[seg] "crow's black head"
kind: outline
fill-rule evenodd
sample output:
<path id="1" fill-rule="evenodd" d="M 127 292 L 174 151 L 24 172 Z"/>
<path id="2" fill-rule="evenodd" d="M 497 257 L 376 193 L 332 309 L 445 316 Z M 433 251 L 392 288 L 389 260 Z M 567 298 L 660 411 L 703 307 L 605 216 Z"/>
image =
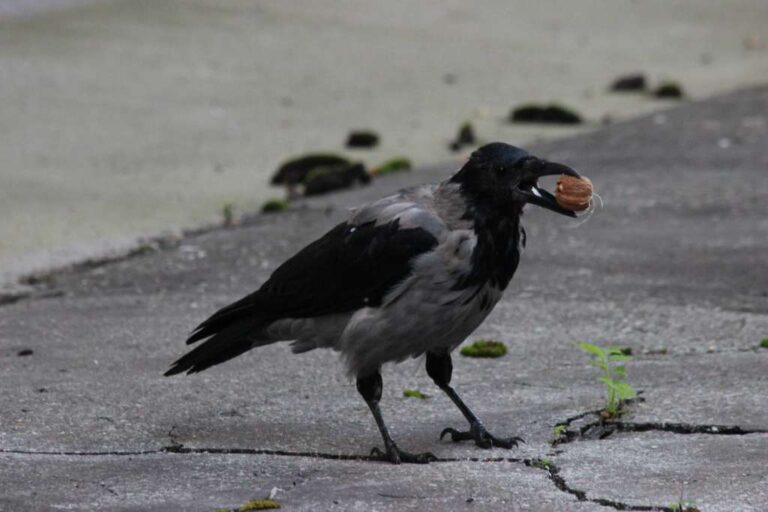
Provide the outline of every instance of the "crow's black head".
<path id="1" fill-rule="evenodd" d="M 527 151 L 504 143 L 497 142 L 483 146 L 474 152 L 467 163 L 450 180 L 461 185 L 462 191 L 476 207 L 492 209 L 504 214 L 519 214 L 525 204 L 529 203 L 546 208 L 561 214 L 576 217 L 575 213 L 558 205 L 553 195 L 537 186 L 537 179 L 543 176 L 564 174 L 579 177 L 577 172 L 564 165 L 546 161 L 530 155 Z"/>

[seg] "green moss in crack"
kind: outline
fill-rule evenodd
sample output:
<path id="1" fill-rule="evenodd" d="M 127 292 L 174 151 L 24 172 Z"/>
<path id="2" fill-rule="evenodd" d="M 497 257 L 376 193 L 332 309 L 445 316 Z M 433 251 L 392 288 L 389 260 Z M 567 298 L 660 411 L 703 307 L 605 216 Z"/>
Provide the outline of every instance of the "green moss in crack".
<path id="1" fill-rule="evenodd" d="M 414 398 L 418 399 L 423 400 L 430 398 L 430 396 L 425 394 L 418 390 L 407 388 L 403 390 L 403 396 L 407 398 Z"/>
<path id="2" fill-rule="evenodd" d="M 768 349 L 768 338 L 763 338 L 760 343 L 760 347 Z"/>
<path id="3" fill-rule="evenodd" d="M 653 93 L 656 98 L 671 99 L 682 99 L 685 95 L 682 86 L 678 83 L 669 81 L 661 84 L 655 89 Z"/>
<path id="4" fill-rule="evenodd" d="M 271 213 L 278 212 L 286 210 L 289 206 L 289 201 L 282 199 L 273 198 L 264 202 L 261 209 L 262 213 Z"/>
<path id="5" fill-rule="evenodd" d="M 392 173 L 412 170 L 412 165 L 411 160 L 405 157 L 397 157 L 386 161 L 371 170 L 371 174 L 375 176 L 379 176 Z"/>
<path id="6" fill-rule="evenodd" d="M 280 503 L 273 499 L 259 499 L 255 500 L 251 500 L 247 502 L 237 509 L 237 512 L 248 512 L 256 510 L 261 510 L 280 509 L 281 507 Z"/>
<path id="7" fill-rule="evenodd" d="M 548 471 L 554 467 L 554 463 L 550 459 L 544 458 L 537 459 L 533 459 L 531 462 L 531 466 L 540 469 Z"/>
<path id="8" fill-rule="evenodd" d="M 460 354 L 467 357 L 482 358 L 497 358 L 506 355 L 508 350 L 506 346 L 503 342 L 480 339 L 469 345 L 462 347 Z"/>

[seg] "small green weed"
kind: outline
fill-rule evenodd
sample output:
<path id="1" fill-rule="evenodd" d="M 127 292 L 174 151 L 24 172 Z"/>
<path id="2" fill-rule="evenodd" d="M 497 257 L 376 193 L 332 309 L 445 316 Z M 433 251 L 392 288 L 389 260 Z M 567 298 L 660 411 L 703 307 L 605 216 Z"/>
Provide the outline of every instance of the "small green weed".
<path id="1" fill-rule="evenodd" d="M 231 226 L 235 223 L 234 212 L 234 204 L 231 202 L 227 202 L 223 205 L 221 215 L 222 213 L 222 224 L 225 226 Z"/>
<path id="2" fill-rule="evenodd" d="M 564 424 L 558 424 L 553 427 L 552 434 L 552 439 L 550 440 L 550 444 L 554 445 L 558 444 L 567 433 L 568 425 Z"/>
<path id="3" fill-rule="evenodd" d="M 462 347 L 460 354 L 467 357 L 484 358 L 496 358 L 504 356 L 507 352 L 507 347 L 503 342 L 480 339 L 469 345 Z"/>
<path id="4" fill-rule="evenodd" d="M 621 413 L 622 401 L 634 398 L 637 394 L 635 389 L 629 384 L 625 382 L 626 374 L 626 367 L 622 363 L 630 361 L 632 357 L 623 353 L 621 348 L 615 347 L 602 348 L 591 343 L 579 343 L 579 348 L 594 357 L 589 363 L 601 370 L 602 374 L 599 378 L 606 388 L 606 404 L 604 410 L 605 415 L 609 418 L 618 417 Z"/>
<path id="5" fill-rule="evenodd" d="M 760 347 L 768 349 L 768 338 L 763 338 L 760 343 Z"/>

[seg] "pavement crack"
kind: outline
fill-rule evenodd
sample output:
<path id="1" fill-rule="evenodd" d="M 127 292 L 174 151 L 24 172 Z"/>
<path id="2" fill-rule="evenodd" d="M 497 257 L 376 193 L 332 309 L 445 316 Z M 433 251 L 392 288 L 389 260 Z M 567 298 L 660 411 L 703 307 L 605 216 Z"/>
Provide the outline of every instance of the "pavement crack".
<path id="1" fill-rule="evenodd" d="M 527 466 L 537 468 L 546 471 L 551 482 L 561 491 L 573 496 L 579 501 L 593 503 L 618 510 L 639 511 L 652 511 L 673 512 L 671 508 L 663 506 L 651 505 L 633 505 L 619 501 L 605 498 L 592 498 L 588 497 L 585 491 L 577 489 L 569 485 L 560 473 L 560 468 L 551 462 L 543 466 L 533 459 L 529 462 L 525 462 Z"/>
<path id="2" fill-rule="evenodd" d="M 379 458 L 369 455 L 300 451 L 248 448 L 204 447 L 190 447 L 177 443 L 155 449 L 130 451 L 107 450 L 103 451 L 46 451 L 11 449 L 0 449 L 0 454 L 35 455 L 92 457 L 107 456 L 132 456 L 166 454 L 258 455 L 267 455 L 349 461 L 365 461 L 386 462 Z M 433 462 L 441 463 L 452 462 L 509 462 L 530 465 L 530 461 L 526 459 L 507 457 L 444 457 L 438 458 Z"/>
<path id="3" fill-rule="evenodd" d="M 563 445 L 581 439 L 603 440 L 618 432 L 667 432 L 685 435 L 695 434 L 718 435 L 744 435 L 768 433 L 768 429 L 748 429 L 735 425 L 697 424 L 670 422 L 634 422 L 628 421 L 598 419 L 580 426 L 577 430 L 567 428 L 558 438 L 553 441 L 553 446 Z M 569 428 L 575 420 L 587 417 L 595 412 L 590 412 L 569 422 L 558 423 Z"/>
<path id="4" fill-rule="evenodd" d="M 556 438 L 551 442 L 552 446 L 563 445 L 581 439 L 602 440 L 618 432 L 647 432 L 654 431 L 680 434 L 741 435 L 768 433 L 767 429 L 754 428 L 748 429 L 735 425 L 701 424 L 674 422 L 636 422 L 605 418 L 602 408 L 576 414 L 556 423 Z M 641 395 L 633 399 L 623 401 L 621 409 L 624 414 L 628 412 L 626 407 L 645 400 Z M 591 421 L 584 420 L 590 417 L 595 418 Z"/>
<path id="5" fill-rule="evenodd" d="M 19 292 L 0 293 L 0 307 L 14 304 L 22 301 L 31 300 L 35 300 L 55 298 L 64 296 L 66 294 L 64 290 L 56 289 L 45 289 L 43 290 Z"/>
<path id="6" fill-rule="evenodd" d="M 204 448 L 188 447 L 174 440 L 173 428 L 169 431 L 173 444 L 156 449 L 131 451 L 42 451 L 7 449 L 0 449 L 0 454 L 67 456 L 92 457 L 107 456 L 131 456 L 169 454 L 226 455 L 264 455 L 321 459 L 327 460 L 385 462 L 378 458 L 366 455 L 314 452 L 303 452 L 282 450 L 243 448 Z M 505 457 L 438 457 L 433 463 L 468 462 L 491 463 L 503 462 L 521 464 L 527 467 L 546 472 L 550 481 L 561 491 L 572 495 L 579 501 L 589 502 L 620 510 L 651 511 L 673 512 L 668 507 L 645 505 L 633 505 L 609 499 L 588 497 L 586 492 L 569 486 L 560 473 L 560 468 L 552 463 L 542 465 L 540 459 Z"/>
<path id="7" fill-rule="evenodd" d="M 283 450 L 240 448 L 198 448 L 188 447 L 178 443 L 160 449 L 157 453 L 192 454 L 244 455 L 265 455 L 314 458 L 318 459 L 335 460 L 377 460 L 375 457 L 362 455 L 318 452 L 299 452 Z"/>
<path id="8" fill-rule="evenodd" d="M 388 494 L 386 493 L 377 493 L 377 495 L 382 497 L 396 499 L 410 499 L 408 500 L 417 499 L 425 499 L 428 497 L 424 496 L 401 495 Z"/>
<path id="9" fill-rule="evenodd" d="M 722 435 L 746 435 L 753 434 L 768 433 L 767 429 L 745 429 L 737 425 L 723 425 L 676 423 L 664 422 L 631 422 L 619 421 L 617 422 L 609 422 L 608 424 L 616 427 L 617 431 L 635 432 L 658 431 L 671 432 L 681 434 L 699 434 Z"/>
<path id="10" fill-rule="evenodd" d="M 66 456 L 79 456 L 86 457 L 109 456 L 130 456 L 151 455 L 166 452 L 165 448 L 160 449 L 127 451 L 45 451 L 13 449 L 0 449 L 0 454 L 33 455 Z"/>

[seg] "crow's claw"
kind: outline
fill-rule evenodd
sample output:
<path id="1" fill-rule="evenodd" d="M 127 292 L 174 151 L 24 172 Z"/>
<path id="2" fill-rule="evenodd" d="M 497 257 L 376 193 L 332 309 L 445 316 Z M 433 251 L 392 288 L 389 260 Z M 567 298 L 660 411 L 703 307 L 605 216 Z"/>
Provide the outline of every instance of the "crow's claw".
<path id="1" fill-rule="evenodd" d="M 436 456 L 430 452 L 414 454 L 400 450 L 395 444 L 387 447 L 386 453 L 382 452 L 378 447 L 374 447 L 370 453 L 371 457 L 384 461 L 388 461 L 395 464 L 406 463 L 426 464 L 437 460 Z"/>
<path id="2" fill-rule="evenodd" d="M 505 448 L 509 449 L 515 447 L 520 443 L 524 443 L 523 439 L 519 437 L 498 438 L 489 433 L 481 423 L 477 422 L 471 424 L 469 431 L 459 431 L 450 427 L 443 430 L 440 435 L 441 441 L 446 434 L 450 434 L 452 442 L 459 442 L 469 440 L 474 440 L 477 446 L 486 449 L 497 447 Z"/>

